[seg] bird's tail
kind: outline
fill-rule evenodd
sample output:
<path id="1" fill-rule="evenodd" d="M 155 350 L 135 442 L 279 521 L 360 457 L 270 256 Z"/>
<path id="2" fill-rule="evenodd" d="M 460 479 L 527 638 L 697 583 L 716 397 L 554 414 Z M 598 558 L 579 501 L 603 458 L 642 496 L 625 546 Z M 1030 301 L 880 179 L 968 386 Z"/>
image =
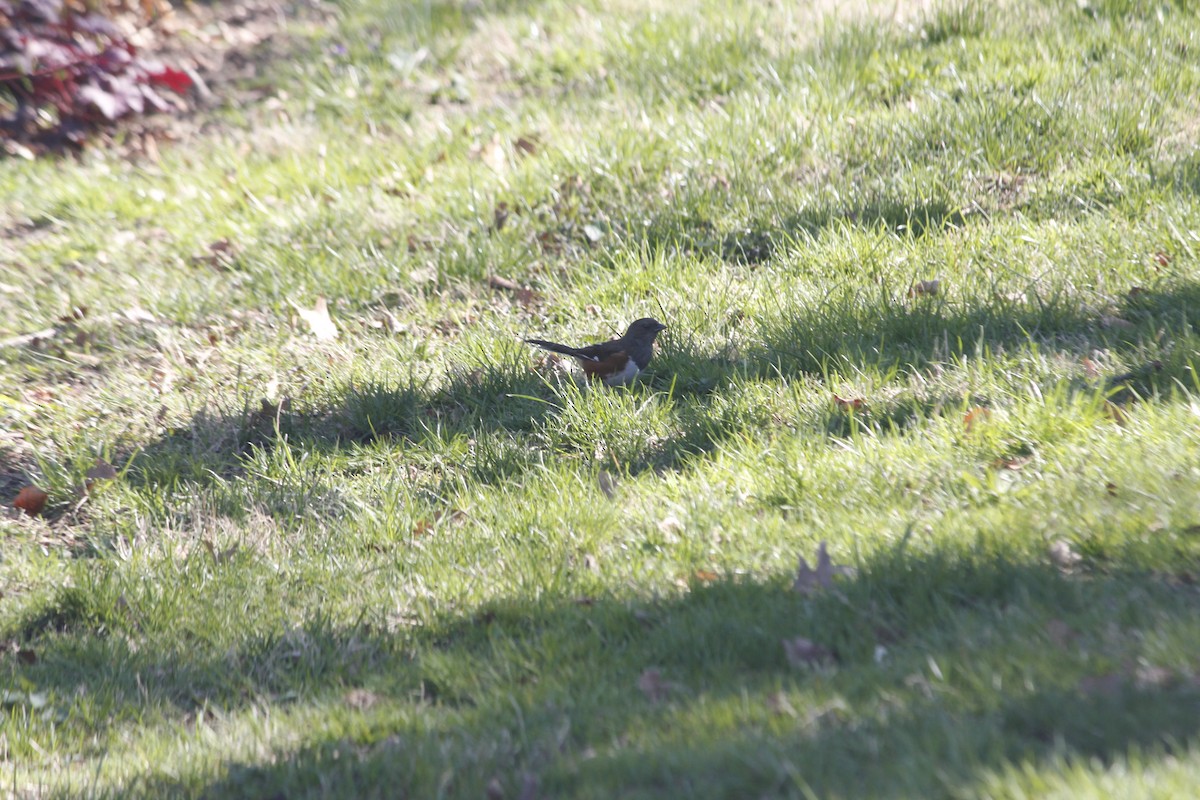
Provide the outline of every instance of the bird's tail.
<path id="1" fill-rule="evenodd" d="M 525 342 L 545 350 L 574 357 L 582 357 L 578 350 L 575 348 L 552 342 L 538 339 L 524 339 Z"/>

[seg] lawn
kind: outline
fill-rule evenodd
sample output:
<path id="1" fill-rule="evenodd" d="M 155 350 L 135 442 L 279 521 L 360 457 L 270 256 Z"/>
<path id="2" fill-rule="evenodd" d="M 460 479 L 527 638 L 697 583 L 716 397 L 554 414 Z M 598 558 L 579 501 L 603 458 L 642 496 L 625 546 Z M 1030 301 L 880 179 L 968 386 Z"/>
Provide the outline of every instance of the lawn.
<path id="1" fill-rule="evenodd" d="M 722 0 L 346 0 L 288 4 L 172 140 L 61 159 L 0 159 L 0 743 L 0 786 L 9 797 L 930 798 L 1196 797 L 1200 788 L 1200 21 L 1194 1 L 1042 0 L 853 3 Z M 643 315 L 668 323 L 649 371 L 626 390 L 588 386 L 521 338 L 599 342 Z M 50 493 L 45 510 L 31 518 L 10 505 L 27 483 Z M 822 542 L 832 562 L 814 574 Z"/>

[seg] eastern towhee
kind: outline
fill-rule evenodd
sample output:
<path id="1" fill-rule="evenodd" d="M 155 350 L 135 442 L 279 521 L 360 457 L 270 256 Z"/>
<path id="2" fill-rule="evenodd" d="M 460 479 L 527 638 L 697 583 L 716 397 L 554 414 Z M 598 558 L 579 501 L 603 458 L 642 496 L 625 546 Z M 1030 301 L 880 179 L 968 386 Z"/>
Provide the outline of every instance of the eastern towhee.
<path id="1" fill-rule="evenodd" d="M 526 339 L 525 341 L 542 349 L 576 358 L 589 378 L 599 380 L 609 386 L 620 386 L 630 384 L 641 370 L 646 368 L 653 354 L 653 344 L 658 334 L 667 327 L 653 318 L 641 318 L 630 324 L 625 334 L 618 339 L 577 348 L 538 339 Z"/>

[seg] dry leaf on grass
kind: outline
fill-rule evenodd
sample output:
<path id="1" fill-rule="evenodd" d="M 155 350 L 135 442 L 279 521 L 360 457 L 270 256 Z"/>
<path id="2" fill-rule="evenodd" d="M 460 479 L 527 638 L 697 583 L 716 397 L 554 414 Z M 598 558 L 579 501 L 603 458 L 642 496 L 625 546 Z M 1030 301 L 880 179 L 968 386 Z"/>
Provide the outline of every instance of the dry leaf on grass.
<path id="1" fill-rule="evenodd" d="M 533 290 L 521 286 L 510 279 L 494 275 L 488 278 L 488 285 L 494 289 L 511 293 L 517 301 L 523 305 L 534 305 L 542 299 L 540 294 Z"/>
<path id="2" fill-rule="evenodd" d="M 49 496 L 46 492 L 33 485 L 26 485 L 19 492 L 12 505 L 32 517 L 41 514 L 44 509 Z"/>
<path id="3" fill-rule="evenodd" d="M 806 595 L 812 595 L 824 590 L 834 588 L 834 577 L 838 575 L 847 576 L 852 576 L 856 573 L 852 567 L 844 566 L 834 566 L 827 552 L 826 542 L 822 541 L 819 545 L 815 570 L 809 567 L 804 557 L 800 555 L 797 575 L 793 583 L 793 590 Z"/>
<path id="4" fill-rule="evenodd" d="M 319 341 L 329 341 L 337 338 L 338 331 L 329 314 L 326 299 L 319 296 L 313 309 L 309 310 L 292 303 L 298 314 L 308 325 L 311 331 Z"/>

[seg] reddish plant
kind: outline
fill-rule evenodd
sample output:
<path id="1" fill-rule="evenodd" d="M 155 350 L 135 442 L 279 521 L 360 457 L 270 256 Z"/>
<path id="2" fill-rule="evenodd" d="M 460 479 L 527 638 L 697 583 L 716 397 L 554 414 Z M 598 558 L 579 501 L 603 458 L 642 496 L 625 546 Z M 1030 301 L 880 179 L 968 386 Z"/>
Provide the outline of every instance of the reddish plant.
<path id="1" fill-rule="evenodd" d="M 192 80 L 183 72 L 142 56 L 113 22 L 102 13 L 65 8 L 61 0 L 0 0 L 0 136 L 35 143 L 46 148 L 82 145 L 91 131 L 130 115 L 178 110 L 183 104 L 168 100 L 159 90 L 165 88 L 181 94 L 191 86 Z"/>

